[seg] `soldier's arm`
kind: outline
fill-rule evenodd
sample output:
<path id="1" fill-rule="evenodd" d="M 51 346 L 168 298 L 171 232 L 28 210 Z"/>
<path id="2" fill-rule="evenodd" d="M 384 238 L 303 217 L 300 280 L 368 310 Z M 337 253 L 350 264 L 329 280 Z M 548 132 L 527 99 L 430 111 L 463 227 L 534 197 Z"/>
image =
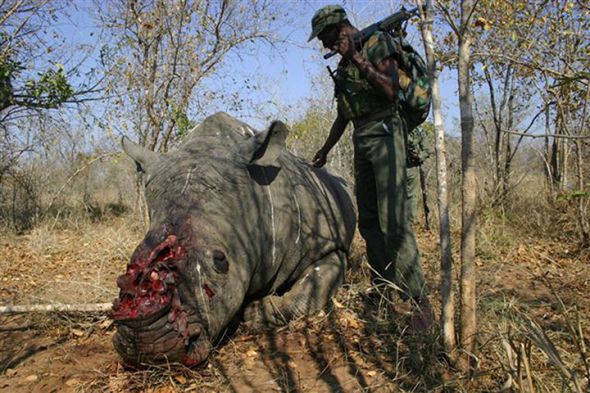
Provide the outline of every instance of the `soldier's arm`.
<path id="1" fill-rule="evenodd" d="M 399 87 L 398 70 L 397 61 L 392 57 L 387 57 L 380 62 L 376 67 L 368 60 L 363 57 L 361 53 L 357 51 L 350 34 L 342 32 L 335 44 L 335 49 L 340 53 L 343 58 L 351 61 L 374 88 L 383 93 L 388 100 L 392 102 L 395 100 Z"/>
<path id="2" fill-rule="evenodd" d="M 329 134 L 324 144 L 320 150 L 316 153 L 312 161 L 313 165 L 317 167 L 321 167 L 326 164 L 327 156 L 330 151 L 335 145 L 339 140 L 343 134 L 349 121 L 345 119 L 342 115 L 338 114 L 338 115 L 331 127 Z"/>
<path id="3" fill-rule="evenodd" d="M 397 61 L 391 57 L 389 57 L 380 62 L 376 67 L 369 61 L 364 58 L 358 51 L 355 56 L 350 59 L 364 77 L 368 80 L 371 85 L 386 96 L 388 100 L 392 102 L 395 100 L 399 86 Z"/>

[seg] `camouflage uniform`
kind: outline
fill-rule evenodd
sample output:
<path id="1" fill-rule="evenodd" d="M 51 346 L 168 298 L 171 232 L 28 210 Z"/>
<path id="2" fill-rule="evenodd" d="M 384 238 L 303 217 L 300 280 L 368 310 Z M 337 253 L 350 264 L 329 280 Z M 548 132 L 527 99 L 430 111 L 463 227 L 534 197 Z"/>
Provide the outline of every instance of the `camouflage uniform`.
<path id="1" fill-rule="evenodd" d="M 430 153 L 426 147 L 425 138 L 425 133 L 423 129 L 418 127 L 408 132 L 407 143 L 407 181 L 408 207 L 408 218 L 410 223 L 413 223 L 417 214 L 417 208 L 420 191 L 420 167 L 425 160 L 429 157 Z"/>
<path id="2" fill-rule="evenodd" d="M 414 233 L 409 223 L 408 213 L 406 159 L 406 126 L 399 114 L 398 106 L 390 102 L 364 79 L 354 65 L 342 59 L 336 72 L 336 94 L 339 114 L 353 123 L 355 128 L 353 133 L 356 195 L 359 213 L 359 229 L 367 245 L 367 255 L 369 263 L 377 273 L 374 281 L 379 282 L 379 276 L 398 285 L 402 290 L 401 296 L 416 298 L 421 297 L 424 287 L 424 279 L 420 264 L 420 258 Z M 377 31 L 363 46 L 361 52 L 364 58 L 368 60 L 375 66 L 385 59 L 395 54 L 395 44 L 389 35 Z"/>

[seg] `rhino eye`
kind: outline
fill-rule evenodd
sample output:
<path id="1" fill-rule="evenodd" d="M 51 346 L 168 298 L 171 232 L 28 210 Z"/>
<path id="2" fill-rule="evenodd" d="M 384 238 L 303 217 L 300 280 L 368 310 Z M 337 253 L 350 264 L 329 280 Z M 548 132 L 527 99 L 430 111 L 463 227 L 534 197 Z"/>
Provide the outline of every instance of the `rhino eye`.
<path id="1" fill-rule="evenodd" d="M 229 266 L 227 261 L 226 256 L 222 251 L 218 250 L 213 250 L 212 254 L 213 258 L 214 267 L 218 272 L 226 274 L 228 271 Z"/>

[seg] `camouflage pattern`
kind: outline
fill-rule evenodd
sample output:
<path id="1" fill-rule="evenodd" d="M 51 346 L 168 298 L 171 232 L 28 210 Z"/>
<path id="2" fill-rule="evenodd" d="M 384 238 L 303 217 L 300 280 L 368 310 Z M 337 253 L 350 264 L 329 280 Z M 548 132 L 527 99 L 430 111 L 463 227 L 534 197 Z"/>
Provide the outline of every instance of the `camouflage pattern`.
<path id="1" fill-rule="evenodd" d="M 359 230 L 367 245 L 367 257 L 372 270 L 374 284 L 395 283 L 398 287 L 402 298 L 420 298 L 424 294 L 425 282 L 420 263 L 420 257 L 415 236 L 409 220 L 411 201 L 408 197 L 407 158 L 407 131 L 409 123 L 399 104 L 391 102 L 365 79 L 354 64 L 343 59 L 339 64 L 334 76 L 339 115 L 348 120 L 352 120 L 355 126 L 353 135 L 355 176 L 355 187 L 359 218 Z M 421 88 L 425 85 L 414 83 L 413 76 L 420 72 L 412 73 L 412 64 L 417 62 L 411 54 L 400 54 L 404 48 L 389 33 L 377 31 L 362 45 L 361 54 L 376 67 L 385 59 L 391 57 L 398 58 L 406 56 L 405 60 L 398 63 L 410 64 L 409 71 L 403 74 L 405 91 L 399 93 L 399 100 L 409 100 L 408 107 L 424 105 L 423 98 L 428 97 Z"/>
<path id="2" fill-rule="evenodd" d="M 361 51 L 362 55 L 376 67 L 380 62 L 389 57 L 394 57 L 398 62 L 398 73 L 400 88 L 398 92 L 398 102 L 400 106 L 400 114 L 405 121 L 407 130 L 411 131 L 425 121 L 429 113 L 431 101 L 431 85 L 424 62 L 411 45 L 404 39 L 400 37 L 395 38 L 386 32 L 376 31 L 363 46 Z M 335 77 L 335 96 L 338 101 L 338 109 L 340 114 L 349 121 L 394 108 L 394 106 L 365 79 L 361 75 L 359 70 L 349 62 L 343 61 L 339 64 Z"/>
<path id="3" fill-rule="evenodd" d="M 417 127 L 412 130 L 409 130 L 407 134 L 407 186 L 409 219 L 410 223 L 414 223 L 417 213 L 417 207 L 421 191 L 420 184 L 420 167 L 424 162 L 432 153 L 426 137 L 426 131 L 421 127 Z"/>
<path id="4" fill-rule="evenodd" d="M 354 120 L 370 114 L 378 113 L 393 107 L 393 104 L 381 93 L 376 90 L 360 73 L 360 72 L 353 63 L 342 60 L 338 66 L 335 77 L 335 96 L 338 102 L 338 108 L 339 114 L 348 120 Z M 366 41 L 362 48 L 361 53 L 363 57 L 372 63 L 375 67 L 385 59 L 395 55 L 395 46 L 391 36 L 378 30 Z"/>
<path id="5" fill-rule="evenodd" d="M 408 168 L 416 167 L 419 166 L 429 157 L 431 153 L 427 146 L 426 139 L 426 133 L 421 127 L 417 127 L 413 129 L 408 131 L 407 140 L 407 162 Z"/>
<path id="6" fill-rule="evenodd" d="M 423 294 L 425 283 L 424 277 L 420 264 L 420 257 L 414 233 L 410 225 L 408 213 L 407 178 L 406 122 L 395 103 L 391 103 L 384 95 L 371 86 L 354 65 L 342 60 L 335 74 L 335 95 L 338 101 L 339 114 L 355 124 L 353 139 L 355 150 L 355 185 L 359 216 L 359 230 L 367 245 L 367 259 L 373 270 L 373 283 L 377 285 L 383 283 L 394 282 L 400 289 L 400 297 L 405 298 L 418 298 Z M 376 66 L 388 57 L 395 57 L 398 49 L 392 36 L 378 30 L 366 41 L 361 50 L 362 56 Z M 388 114 L 373 121 L 358 122 L 360 118 L 369 119 L 382 112 Z"/>
<path id="7" fill-rule="evenodd" d="M 431 99 L 431 83 L 423 60 L 411 45 L 402 37 L 395 37 L 395 43 L 398 48 L 396 59 L 398 62 L 398 72 L 400 88 L 398 92 L 398 99 L 401 105 L 402 115 L 407 124 L 407 128 L 410 132 L 426 120 L 430 109 Z"/>
<path id="8" fill-rule="evenodd" d="M 345 11 L 341 6 L 335 5 L 328 5 L 318 10 L 314 15 L 311 23 L 312 31 L 309 37 L 308 41 L 310 41 L 317 36 L 328 26 L 336 24 L 348 19 L 347 18 Z"/>

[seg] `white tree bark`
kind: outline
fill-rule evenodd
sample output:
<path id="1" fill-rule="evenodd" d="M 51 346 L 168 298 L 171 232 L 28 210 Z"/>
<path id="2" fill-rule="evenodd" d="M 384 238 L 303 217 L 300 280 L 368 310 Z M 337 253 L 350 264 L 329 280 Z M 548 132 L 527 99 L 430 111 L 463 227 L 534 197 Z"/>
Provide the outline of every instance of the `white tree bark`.
<path id="1" fill-rule="evenodd" d="M 471 35 L 470 26 L 474 5 L 473 0 L 461 0 L 461 22 L 459 34 L 458 78 L 461 126 L 462 186 L 462 218 L 461 241 L 461 333 L 460 331 L 462 349 L 466 356 L 462 356 L 461 367 L 465 372 L 470 371 L 475 348 L 477 328 L 476 319 L 476 277 L 475 264 L 476 228 L 477 210 L 476 206 L 477 192 L 476 175 L 474 165 L 473 148 L 474 140 L 473 97 L 471 87 L 470 73 Z"/>
<path id="2" fill-rule="evenodd" d="M 112 303 L 99 303 L 95 304 L 53 304 L 19 305 L 0 306 L 0 314 L 22 313 L 37 312 L 105 312 L 112 309 Z"/>
<path id="3" fill-rule="evenodd" d="M 433 30 L 433 20 L 432 13 L 433 7 L 432 0 L 417 0 L 417 4 L 423 12 L 422 16 L 421 30 L 425 51 L 428 70 L 432 80 L 432 110 L 435 132 L 435 145 L 437 180 L 437 193 L 439 217 L 439 232 L 441 259 L 441 330 L 444 349 L 451 360 L 455 358 L 456 340 L 454 322 L 454 297 L 452 287 L 452 274 L 453 266 L 449 216 L 446 161 L 444 121 L 441 102 L 439 81 L 432 28 Z"/>

